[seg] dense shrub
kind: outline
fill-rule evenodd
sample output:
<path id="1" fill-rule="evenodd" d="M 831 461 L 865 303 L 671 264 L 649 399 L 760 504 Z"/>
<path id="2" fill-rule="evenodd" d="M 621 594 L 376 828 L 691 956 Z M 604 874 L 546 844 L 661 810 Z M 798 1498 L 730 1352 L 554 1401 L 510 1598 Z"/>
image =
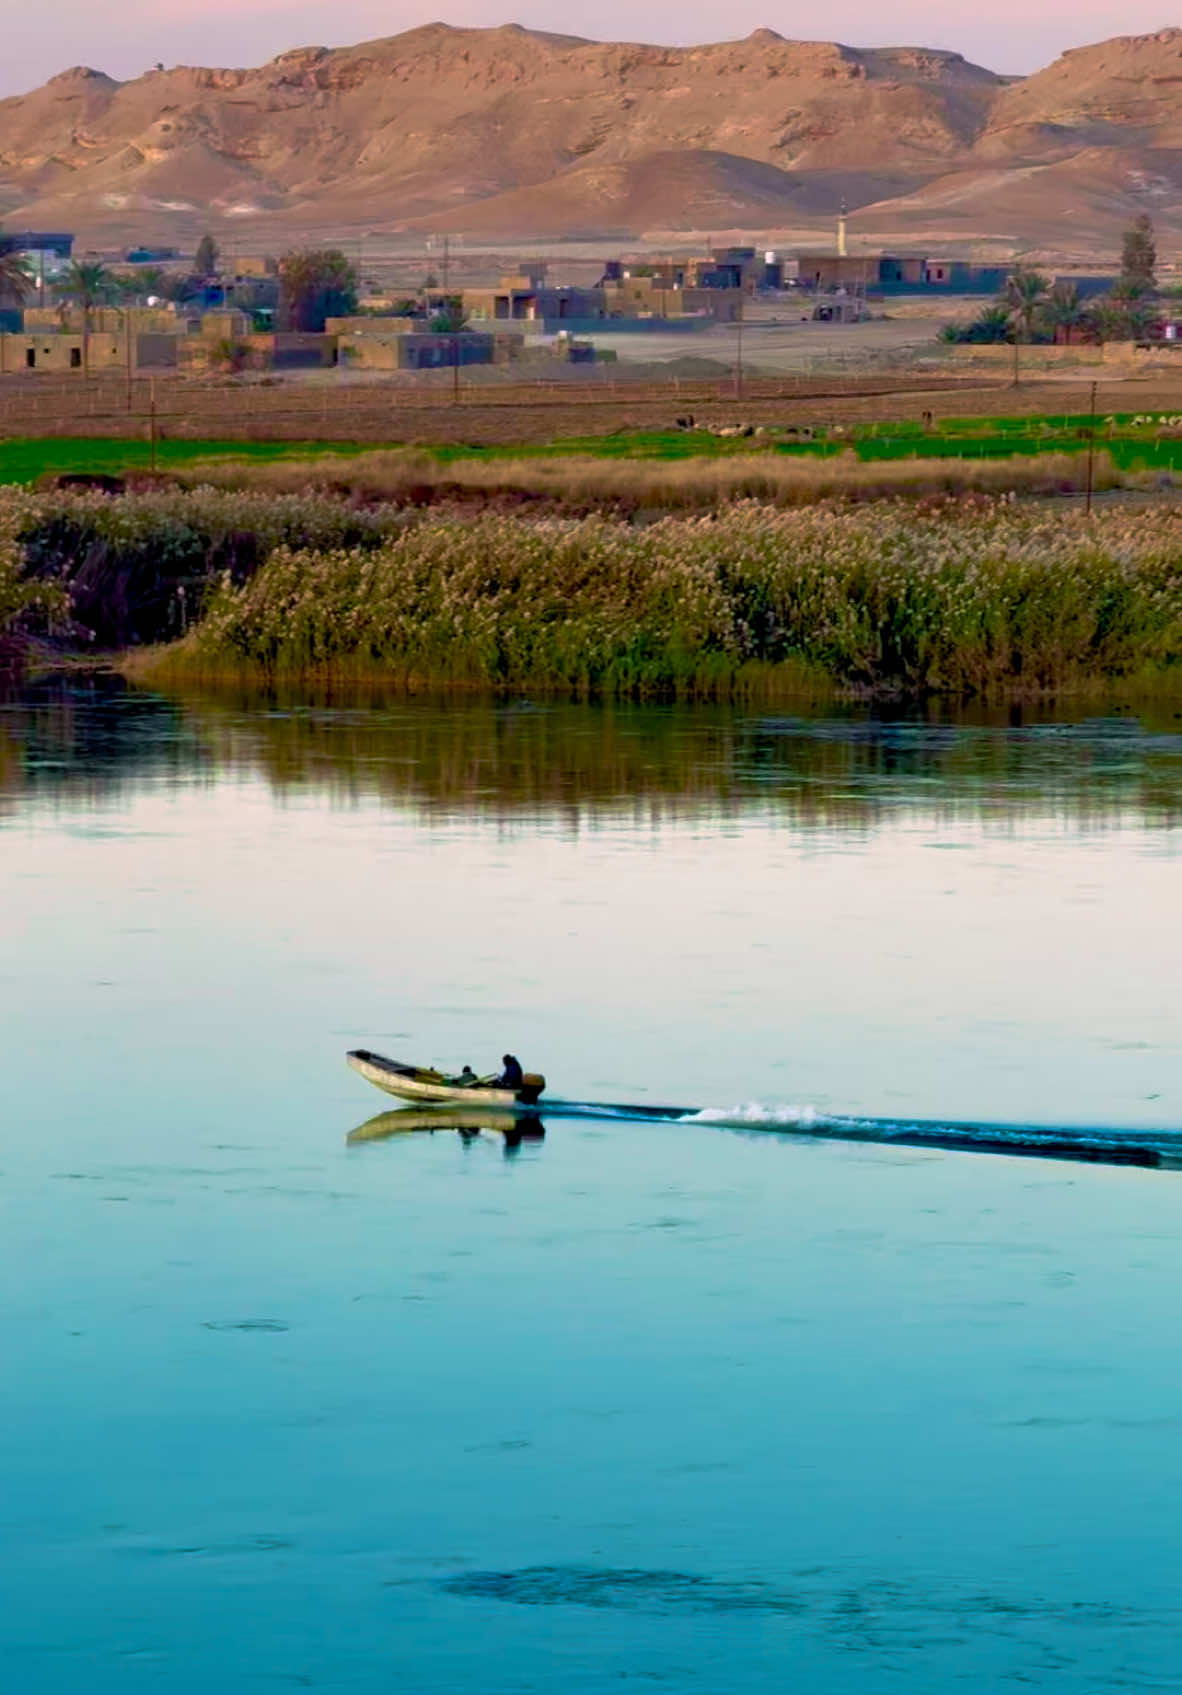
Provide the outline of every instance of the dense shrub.
<path id="1" fill-rule="evenodd" d="M 236 584 L 245 581 L 277 546 L 295 544 L 316 548 L 371 547 L 390 535 L 403 520 L 388 512 L 355 510 L 340 500 L 296 494 L 281 495 L 206 489 L 174 489 L 113 497 L 91 490 L 64 490 L 32 496 L 16 491 L 0 491 L 0 502 L 23 548 L 25 576 L 61 586 L 67 596 L 71 616 L 99 648 L 113 648 L 176 637 L 200 608 L 209 582 L 227 575 Z"/>

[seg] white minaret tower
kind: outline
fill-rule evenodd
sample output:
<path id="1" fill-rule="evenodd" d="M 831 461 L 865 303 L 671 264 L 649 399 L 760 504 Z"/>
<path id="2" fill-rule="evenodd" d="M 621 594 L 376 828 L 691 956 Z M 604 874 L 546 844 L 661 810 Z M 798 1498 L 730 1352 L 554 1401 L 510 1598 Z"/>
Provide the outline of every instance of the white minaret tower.
<path id="1" fill-rule="evenodd" d="M 843 197 L 840 204 L 837 226 L 837 255 L 844 258 L 847 254 L 846 225 L 848 208 L 846 201 Z"/>

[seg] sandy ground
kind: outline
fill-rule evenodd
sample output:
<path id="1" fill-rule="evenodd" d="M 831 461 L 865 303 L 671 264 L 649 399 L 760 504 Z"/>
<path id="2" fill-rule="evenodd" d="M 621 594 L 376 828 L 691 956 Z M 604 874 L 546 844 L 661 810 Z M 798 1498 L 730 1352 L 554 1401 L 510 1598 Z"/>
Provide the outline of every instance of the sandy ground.
<path id="1" fill-rule="evenodd" d="M 836 325 L 804 319 L 789 306 L 750 315 L 740 326 L 720 325 L 707 330 L 609 333 L 596 331 L 590 338 L 598 349 L 614 352 L 621 363 L 659 363 L 686 358 L 709 358 L 733 369 L 740 357 L 748 370 L 772 373 L 845 369 L 912 358 L 926 349 L 935 359 L 940 354 L 936 336 L 946 317 L 880 317 L 858 324 Z"/>

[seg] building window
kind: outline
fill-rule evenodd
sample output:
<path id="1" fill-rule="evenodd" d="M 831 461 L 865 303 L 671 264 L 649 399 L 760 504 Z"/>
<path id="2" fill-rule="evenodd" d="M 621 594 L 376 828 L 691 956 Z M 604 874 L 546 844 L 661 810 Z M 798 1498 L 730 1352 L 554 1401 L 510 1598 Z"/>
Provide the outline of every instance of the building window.
<path id="1" fill-rule="evenodd" d="M 35 368 L 36 364 L 36 353 L 34 348 L 31 347 L 26 349 L 25 357 L 26 361 L 27 368 Z"/>
<path id="2" fill-rule="evenodd" d="M 82 364 L 82 354 L 80 348 L 70 348 L 70 368 L 75 369 L 80 368 Z"/>

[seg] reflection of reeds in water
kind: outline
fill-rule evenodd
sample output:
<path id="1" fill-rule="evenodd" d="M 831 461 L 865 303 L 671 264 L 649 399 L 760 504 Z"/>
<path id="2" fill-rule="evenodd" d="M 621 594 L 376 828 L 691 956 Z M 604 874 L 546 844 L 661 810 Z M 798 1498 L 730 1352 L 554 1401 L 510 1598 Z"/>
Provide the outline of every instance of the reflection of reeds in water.
<path id="1" fill-rule="evenodd" d="M 121 678 L 109 673 L 80 671 L 44 677 L 0 698 L 0 797 L 22 793 L 31 798 L 67 799 L 73 803 L 109 804 L 149 783 L 186 778 L 204 767 L 206 756 L 180 706 L 157 695 L 130 688 Z"/>
<path id="2" fill-rule="evenodd" d="M 1115 825 L 1123 814 L 1165 822 L 1182 818 L 1182 740 L 1168 712 L 1162 724 L 1121 715 L 1071 728 L 1047 719 L 885 719 L 851 707 L 843 715 L 786 717 L 742 713 L 732 708 L 499 704 L 472 700 L 409 704 L 377 695 L 311 710 L 306 702 L 285 711 L 281 695 L 265 715 L 251 711 L 243 696 L 228 704 L 211 695 L 188 699 L 188 710 L 214 765 L 260 770 L 279 792 L 299 786 L 349 801 L 375 797 L 437 818 L 475 816 L 591 826 L 597 817 L 657 825 L 665 817 L 769 816 L 792 826 L 870 829 L 902 809 L 945 817 L 970 816 L 1002 823 L 1023 817 L 1065 817 L 1082 826 Z"/>
<path id="3" fill-rule="evenodd" d="M 24 789 L 24 745 L 13 729 L 0 720 L 0 810 Z"/>
<path id="4" fill-rule="evenodd" d="M 1116 714 L 1071 727 L 1046 712 L 885 717 L 854 705 L 817 716 L 746 713 L 731 707 L 498 703 L 487 698 L 416 702 L 381 691 L 328 696 L 245 693 L 191 695 L 171 700 L 109 680 L 73 678 L 47 683 L 0 711 L 0 798 L 43 794 L 90 806 L 122 801 L 137 789 L 201 773 L 257 773 L 278 793 L 321 792 L 339 805 L 373 799 L 435 821 L 488 818 L 524 829 L 541 823 L 575 830 L 613 821 L 649 827 L 664 821 L 759 816 L 789 827 L 870 830 L 901 814 L 978 819 L 1000 830 L 1021 819 L 1061 818 L 1083 828 L 1115 828 L 1124 818 L 1171 824 L 1182 819 L 1182 730 L 1171 711 Z"/>

